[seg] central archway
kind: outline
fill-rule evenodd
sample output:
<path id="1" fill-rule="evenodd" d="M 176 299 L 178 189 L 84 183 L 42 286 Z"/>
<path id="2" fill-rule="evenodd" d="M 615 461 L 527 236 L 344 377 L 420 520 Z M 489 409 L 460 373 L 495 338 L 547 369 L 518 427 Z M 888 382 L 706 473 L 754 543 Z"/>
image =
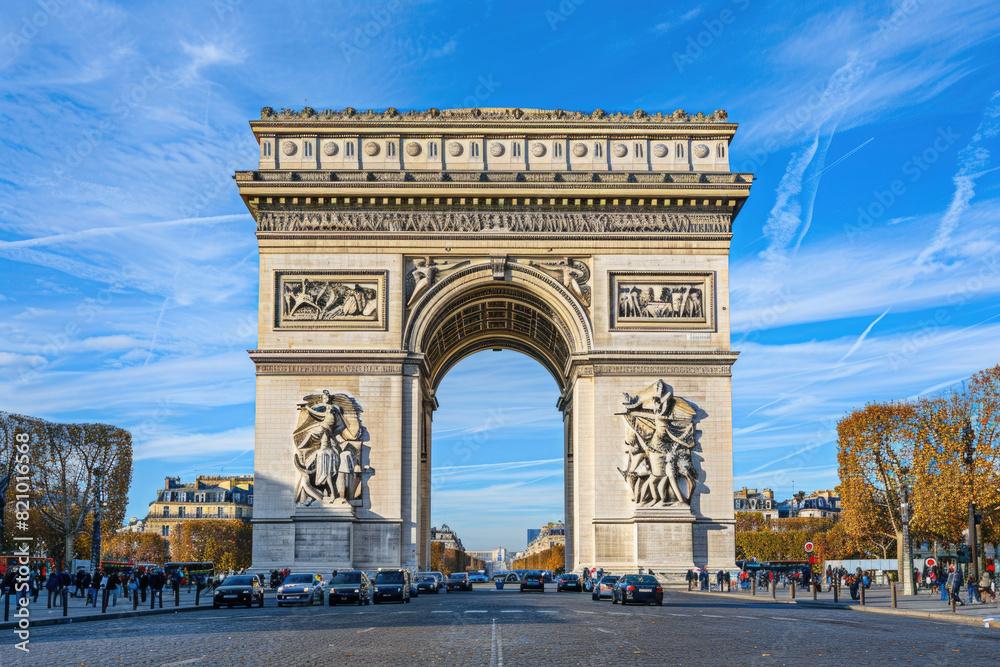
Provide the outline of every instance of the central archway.
<path id="1" fill-rule="evenodd" d="M 488 263 L 474 264 L 439 281 L 413 307 L 404 339 L 410 352 L 422 357 L 423 405 L 420 451 L 420 508 L 417 533 L 420 537 L 418 560 L 424 567 L 430 563 L 431 468 L 430 461 L 433 411 L 438 407 L 436 391 L 447 372 L 462 359 L 483 350 L 513 350 L 536 360 L 553 376 L 559 388 L 560 398 L 557 406 L 563 415 L 564 430 L 566 551 L 567 567 L 573 562 L 572 549 L 573 464 L 572 460 L 571 401 L 567 400 L 572 357 L 590 352 L 592 332 L 582 304 L 559 282 L 529 265 L 508 263 L 505 258 L 494 258 Z"/>

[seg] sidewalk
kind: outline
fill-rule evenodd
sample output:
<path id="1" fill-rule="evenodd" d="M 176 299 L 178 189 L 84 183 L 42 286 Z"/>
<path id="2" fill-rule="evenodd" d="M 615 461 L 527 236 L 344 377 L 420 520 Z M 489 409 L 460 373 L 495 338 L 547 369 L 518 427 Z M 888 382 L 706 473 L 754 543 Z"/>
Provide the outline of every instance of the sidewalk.
<path id="1" fill-rule="evenodd" d="M 183 586 L 180 593 L 180 605 L 176 606 L 172 588 L 164 590 L 162 610 L 157 599 L 156 610 L 150 610 L 151 594 L 147 593 L 147 602 L 139 602 L 138 609 L 134 612 L 132 602 L 120 594 L 114 607 L 109 596 L 107 611 L 102 614 L 100 600 L 97 607 L 85 606 L 85 598 L 68 598 L 68 615 L 64 617 L 62 604 L 47 609 L 47 592 L 40 593 L 37 601 L 29 604 L 31 627 L 64 623 L 68 623 L 146 615 L 192 611 L 199 609 L 212 608 L 212 592 L 208 589 L 202 589 L 199 606 L 195 605 L 196 594 L 193 588 L 189 594 L 187 587 Z M 10 597 L 9 621 L 3 622 L 4 606 L 6 602 L 6 596 L 0 596 L 0 629 L 9 629 L 17 627 L 17 596 Z"/>
<path id="2" fill-rule="evenodd" d="M 940 594 L 921 589 L 916 596 L 902 596 L 902 587 L 897 585 L 897 608 L 893 609 L 891 605 L 891 590 L 889 586 L 873 586 L 865 591 L 865 605 L 861 606 L 859 601 L 850 600 L 849 587 L 842 587 L 839 601 L 835 604 L 833 592 L 819 592 L 814 602 L 811 592 L 800 589 L 795 590 L 795 600 L 791 599 L 790 587 L 786 588 L 779 584 L 774 592 L 774 598 L 769 590 L 758 589 L 755 596 L 736 587 L 730 592 L 693 590 L 691 593 L 722 598 L 738 598 L 745 601 L 774 602 L 831 608 L 840 608 L 852 611 L 877 612 L 972 624 L 982 627 L 986 618 L 1000 619 L 1000 595 L 997 602 L 977 603 L 969 604 L 967 594 L 963 589 L 964 606 L 957 606 L 953 614 L 949 603 L 940 600 Z M 994 620 L 994 628 L 1000 624 Z"/>

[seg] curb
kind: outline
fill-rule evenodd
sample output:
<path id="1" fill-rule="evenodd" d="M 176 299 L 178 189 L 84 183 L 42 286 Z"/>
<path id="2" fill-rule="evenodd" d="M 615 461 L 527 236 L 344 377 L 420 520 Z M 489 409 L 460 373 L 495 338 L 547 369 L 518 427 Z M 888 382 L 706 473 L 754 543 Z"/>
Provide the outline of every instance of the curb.
<path id="1" fill-rule="evenodd" d="M 174 607 L 151 610 L 140 610 L 99 614 L 92 614 L 81 616 L 71 616 L 40 619 L 31 621 L 29 627 L 37 627 L 105 620 L 111 620 L 143 616 L 148 616 L 213 609 L 211 605 L 193 606 Z M 17 621 L 0 622 L 0 630 L 15 629 L 19 626 Z"/>
<path id="2" fill-rule="evenodd" d="M 986 618 L 955 614 L 901 609 L 894 609 L 848 603 L 838 603 L 807 600 L 774 599 L 767 597 L 762 598 L 758 596 L 742 597 L 737 599 L 753 602 L 787 604 L 800 606 L 806 608 L 813 608 L 887 614 L 932 620 L 942 622 L 952 622 L 983 627 L 986 622 Z M 682 591 L 682 592 L 718 598 L 726 593 L 709 593 L 702 591 Z"/>

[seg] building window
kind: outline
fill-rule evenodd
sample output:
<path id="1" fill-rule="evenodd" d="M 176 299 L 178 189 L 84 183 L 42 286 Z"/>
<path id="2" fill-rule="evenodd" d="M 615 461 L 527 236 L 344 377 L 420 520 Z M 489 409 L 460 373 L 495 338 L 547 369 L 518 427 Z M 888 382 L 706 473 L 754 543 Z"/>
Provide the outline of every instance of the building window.
<path id="1" fill-rule="evenodd" d="M 161 529 L 161 534 L 164 538 L 169 536 L 169 525 L 163 525 Z"/>
<path id="2" fill-rule="evenodd" d="M 438 153 L 437 142 L 428 142 L 428 153 L 431 158 L 437 157 Z"/>
<path id="3" fill-rule="evenodd" d="M 681 158 L 683 158 L 685 154 L 684 153 L 684 147 L 682 143 L 677 143 L 676 148 L 676 157 Z"/>
<path id="4" fill-rule="evenodd" d="M 717 145 L 717 157 L 720 158 L 724 158 L 725 156 L 725 146 L 722 142 Z"/>
<path id="5" fill-rule="evenodd" d="M 169 507 L 168 506 L 164 506 L 162 510 L 162 516 L 165 517 L 169 517 L 170 515 Z"/>
<path id="6" fill-rule="evenodd" d="M 223 509 L 220 505 L 220 507 L 217 507 L 217 516 L 218 518 L 222 518 L 223 516 Z"/>
<path id="7" fill-rule="evenodd" d="M 471 157 L 477 158 L 480 154 L 480 148 L 478 142 L 472 142 L 470 145 L 470 151 Z"/>
<path id="8" fill-rule="evenodd" d="M 644 155 L 643 150 L 643 145 L 640 143 L 634 143 L 634 156 L 642 159 Z"/>
<path id="9" fill-rule="evenodd" d="M 185 507 L 182 506 L 178 508 L 178 517 L 184 517 L 185 515 Z"/>
<path id="10" fill-rule="evenodd" d="M 202 518 L 203 514 L 203 508 L 199 506 L 199 507 L 196 508 L 196 518 Z"/>
<path id="11" fill-rule="evenodd" d="M 514 142 L 512 149 L 512 153 L 514 157 L 521 157 L 521 146 L 520 142 Z"/>
<path id="12" fill-rule="evenodd" d="M 562 145 L 560 142 L 556 142 L 554 146 L 554 156 L 558 158 L 563 156 L 562 155 Z"/>
<path id="13" fill-rule="evenodd" d="M 396 153 L 396 146 L 395 142 L 389 141 L 391 142 L 387 142 L 387 155 L 390 157 L 395 157 Z"/>
<path id="14" fill-rule="evenodd" d="M 355 153 L 355 148 L 353 142 L 347 142 L 345 148 L 345 152 L 347 157 L 353 157 Z"/>
<path id="15" fill-rule="evenodd" d="M 271 154 L 271 145 L 269 141 L 264 141 L 262 144 L 263 157 L 269 157 Z"/>
<path id="16" fill-rule="evenodd" d="M 304 151 L 305 157 L 311 157 L 313 149 L 312 142 L 307 140 L 304 144 Z"/>
<path id="17" fill-rule="evenodd" d="M 594 148 L 594 153 L 595 157 L 602 157 L 603 151 L 603 147 L 601 142 L 596 142 Z"/>
<path id="18" fill-rule="evenodd" d="M 253 496 L 251 495 L 249 496 L 248 497 L 248 503 L 251 507 L 253 503 Z"/>

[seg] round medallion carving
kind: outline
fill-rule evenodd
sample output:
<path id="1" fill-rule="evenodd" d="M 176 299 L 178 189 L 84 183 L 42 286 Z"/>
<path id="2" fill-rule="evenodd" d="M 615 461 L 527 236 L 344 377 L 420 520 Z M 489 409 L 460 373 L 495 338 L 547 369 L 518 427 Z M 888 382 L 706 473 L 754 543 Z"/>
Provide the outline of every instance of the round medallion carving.
<path id="1" fill-rule="evenodd" d="M 418 156 L 421 152 L 421 147 L 419 143 L 415 142 L 408 142 L 406 145 L 405 150 L 407 154 L 412 157 Z"/>
<path id="2" fill-rule="evenodd" d="M 587 146 L 583 143 L 579 142 L 575 143 L 572 150 L 574 155 L 577 157 L 584 157 L 587 153 Z"/>
<path id="3" fill-rule="evenodd" d="M 287 156 L 291 156 L 295 154 L 297 150 L 297 145 L 292 141 L 284 141 L 282 144 L 282 152 Z"/>
<path id="4" fill-rule="evenodd" d="M 338 145 L 334 142 L 330 141 L 325 143 L 323 147 L 324 154 L 327 156 L 335 156 L 338 152 Z"/>
<path id="5" fill-rule="evenodd" d="M 532 154 L 536 157 L 540 157 L 544 156 L 546 152 L 546 148 L 544 144 L 540 142 L 536 142 L 532 144 L 531 150 Z"/>
<path id="6" fill-rule="evenodd" d="M 710 151 L 709 147 L 705 144 L 697 144 L 694 148 L 694 153 L 696 157 L 701 158 L 705 158 L 709 155 Z"/>
<path id="7" fill-rule="evenodd" d="M 380 149 L 378 144 L 373 141 L 367 141 L 364 146 L 365 153 L 370 156 L 376 156 L 379 152 Z"/>
<path id="8" fill-rule="evenodd" d="M 658 158 L 662 158 L 667 156 L 668 152 L 668 148 L 665 144 L 661 143 L 656 143 L 653 147 L 652 151 L 654 156 Z"/>
<path id="9" fill-rule="evenodd" d="M 448 150 L 450 155 L 454 157 L 460 156 L 463 152 L 463 148 L 461 143 L 457 141 L 453 141 L 449 143 Z"/>
<path id="10" fill-rule="evenodd" d="M 623 143 L 616 143 L 613 148 L 614 155 L 617 157 L 624 157 L 628 154 L 628 150 L 627 146 Z"/>
<path id="11" fill-rule="evenodd" d="M 494 142 L 490 148 L 490 154 L 494 157 L 499 157 L 503 155 L 505 151 L 504 145 L 498 142 Z"/>

